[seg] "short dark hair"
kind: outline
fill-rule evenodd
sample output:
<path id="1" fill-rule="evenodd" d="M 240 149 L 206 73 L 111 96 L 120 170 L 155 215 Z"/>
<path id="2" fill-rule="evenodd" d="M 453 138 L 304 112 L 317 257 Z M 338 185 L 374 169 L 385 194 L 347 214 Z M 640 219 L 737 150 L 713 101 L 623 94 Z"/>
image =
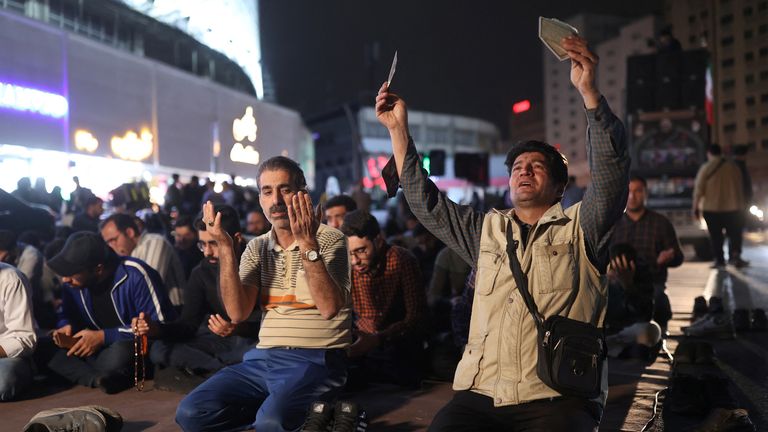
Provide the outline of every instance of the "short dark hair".
<path id="1" fill-rule="evenodd" d="M 328 199 L 324 206 L 325 209 L 341 206 L 345 207 L 347 212 L 357 210 L 357 205 L 354 199 L 347 195 L 341 194 Z"/>
<path id="2" fill-rule="evenodd" d="M 711 154 L 715 156 L 718 156 L 722 154 L 722 150 L 719 144 L 711 144 L 710 146 L 709 144 L 707 151 Z"/>
<path id="3" fill-rule="evenodd" d="M 263 172 L 268 171 L 283 170 L 288 172 L 289 174 L 292 185 L 296 190 L 305 190 L 307 185 L 305 176 L 303 171 L 297 162 L 287 157 L 281 156 L 277 156 L 266 160 L 259 165 L 257 172 L 257 183 L 260 189 L 260 179 Z"/>
<path id="4" fill-rule="evenodd" d="M 118 231 L 122 232 L 126 232 L 128 228 L 133 229 L 136 234 L 140 234 L 140 231 L 136 223 L 135 216 L 129 214 L 121 213 L 114 213 L 106 219 L 100 223 L 99 228 L 100 230 L 110 223 L 114 223 Z"/>
<path id="5" fill-rule="evenodd" d="M 354 210 L 354 211 L 347 213 L 344 218 L 344 222 L 340 229 L 345 236 L 354 236 L 374 240 L 381 232 L 379 224 L 376 218 L 368 212 L 363 210 Z"/>
<path id="6" fill-rule="evenodd" d="M 223 204 L 214 205 L 214 214 L 221 213 L 221 223 L 223 230 L 233 237 L 237 233 L 242 232 L 239 215 L 236 209 L 231 206 Z M 202 213 L 200 213 L 195 221 L 194 226 L 198 231 L 207 231 L 207 226 L 203 219 Z"/>
<path id="7" fill-rule="evenodd" d="M 638 181 L 642 183 L 644 188 L 648 189 L 647 188 L 647 180 L 642 176 L 636 174 L 632 174 L 629 179 L 629 182 L 636 181 Z"/>
<path id="8" fill-rule="evenodd" d="M 556 183 L 556 184 L 564 186 L 568 183 L 568 168 L 567 161 L 563 155 L 553 146 L 544 142 L 531 140 L 520 142 L 509 150 L 506 156 L 505 164 L 508 170 L 508 174 L 511 174 L 512 167 L 517 157 L 524 153 L 535 152 L 542 154 L 545 158 L 546 164 L 550 174 Z"/>
<path id="9" fill-rule="evenodd" d="M 16 246 L 17 240 L 17 236 L 15 232 L 10 230 L 0 230 L 0 250 L 5 251 L 9 251 L 13 250 Z"/>
<path id="10" fill-rule="evenodd" d="M 193 230 L 197 230 L 197 227 L 195 226 L 195 222 L 191 216 L 183 215 L 178 217 L 174 223 L 174 228 L 185 227 L 187 227 Z"/>

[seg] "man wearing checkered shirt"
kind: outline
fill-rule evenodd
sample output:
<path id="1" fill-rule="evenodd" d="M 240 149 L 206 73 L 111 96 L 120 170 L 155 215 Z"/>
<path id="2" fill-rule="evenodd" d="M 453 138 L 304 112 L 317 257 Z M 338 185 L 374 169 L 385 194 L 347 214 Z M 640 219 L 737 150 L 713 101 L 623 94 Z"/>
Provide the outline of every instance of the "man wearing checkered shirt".
<path id="1" fill-rule="evenodd" d="M 571 82 L 582 96 L 588 121 L 587 155 L 593 180 L 582 201 L 565 210 L 559 202 L 567 181 L 567 162 L 553 146 L 537 141 L 525 142 L 511 149 L 506 159 L 513 210 L 478 213 L 469 207 L 455 204 L 436 188 L 421 169 L 416 149 L 409 135 L 405 103 L 383 84 L 376 101 L 377 118 L 390 131 L 396 172 L 412 211 L 423 225 L 476 269 L 476 283 L 468 341 L 454 378 L 455 396 L 435 417 L 429 431 L 463 431 L 523 429 L 557 431 L 592 431 L 598 427 L 607 393 L 607 368 L 603 367 L 602 396 L 592 400 L 564 396 L 546 385 L 537 375 L 537 330 L 514 280 L 507 255 L 507 230 L 520 246 L 515 251 L 528 280 L 528 289 L 543 316 L 561 315 L 602 327 L 608 295 L 602 280 L 605 273 L 611 228 L 622 213 L 626 203 L 629 163 L 623 126 L 610 109 L 594 83 L 598 58 L 590 51 L 585 40 L 575 35 L 561 40 L 571 60 Z"/>

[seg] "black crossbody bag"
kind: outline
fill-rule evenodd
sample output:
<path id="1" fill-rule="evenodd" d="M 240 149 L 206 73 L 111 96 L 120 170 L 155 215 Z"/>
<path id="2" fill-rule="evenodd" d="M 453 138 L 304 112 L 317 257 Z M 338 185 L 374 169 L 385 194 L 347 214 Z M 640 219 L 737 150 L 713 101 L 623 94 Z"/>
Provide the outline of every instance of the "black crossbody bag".
<path id="1" fill-rule="evenodd" d="M 558 315 L 554 315 L 544 319 L 539 312 L 527 285 L 527 279 L 523 272 L 516 254 L 518 242 L 512 238 L 512 228 L 508 225 L 507 234 L 507 250 L 511 269 L 519 290 L 534 321 L 538 332 L 537 337 L 538 356 L 537 363 L 537 375 L 545 384 L 563 395 L 592 399 L 600 396 L 602 371 L 605 354 L 603 332 L 594 325 Z M 574 289 L 568 303 L 571 304 L 575 299 L 576 290 Z"/>

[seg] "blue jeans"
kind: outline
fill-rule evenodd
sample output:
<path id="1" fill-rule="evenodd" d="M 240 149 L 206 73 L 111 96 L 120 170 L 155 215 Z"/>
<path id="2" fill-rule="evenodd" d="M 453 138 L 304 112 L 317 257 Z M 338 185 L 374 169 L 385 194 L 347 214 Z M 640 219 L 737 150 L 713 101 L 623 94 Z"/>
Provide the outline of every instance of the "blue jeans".
<path id="1" fill-rule="evenodd" d="M 26 358 L 16 358 L 0 358 L 0 401 L 9 401 L 14 399 L 26 389 L 32 381 L 32 370 L 30 360 Z"/>
<path id="2" fill-rule="evenodd" d="M 297 430 L 302 424 L 312 401 L 321 400 L 331 401 L 346 382 L 346 353 L 342 350 L 302 349 L 260 349 L 256 348 L 246 353 L 241 363 L 222 369 L 198 387 L 181 401 L 176 414 L 176 422 L 186 431 L 225 431 L 242 430 L 250 425 L 260 432 L 280 432 Z"/>

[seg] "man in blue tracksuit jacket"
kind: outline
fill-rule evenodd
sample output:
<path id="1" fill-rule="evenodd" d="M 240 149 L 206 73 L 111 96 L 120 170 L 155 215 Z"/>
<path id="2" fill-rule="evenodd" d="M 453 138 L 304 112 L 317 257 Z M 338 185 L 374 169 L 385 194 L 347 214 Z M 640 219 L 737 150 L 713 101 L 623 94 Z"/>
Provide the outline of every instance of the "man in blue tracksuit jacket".
<path id="1" fill-rule="evenodd" d="M 175 318 L 175 313 L 159 274 L 139 259 L 117 256 L 97 233 L 79 232 L 70 236 L 61 252 L 49 261 L 49 266 L 63 279 L 62 300 L 57 328 L 49 339 L 40 341 L 38 361 L 41 365 L 73 382 L 90 387 L 98 387 L 107 393 L 116 393 L 128 387 L 132 384 L 134 360 L 133 332 L 130 326 L 132 318 L 143 312 L 152 319 L 162 322 Z M 70 336 L 76 339 L 75 343 L 68 348 L 66 341 Z"/>

